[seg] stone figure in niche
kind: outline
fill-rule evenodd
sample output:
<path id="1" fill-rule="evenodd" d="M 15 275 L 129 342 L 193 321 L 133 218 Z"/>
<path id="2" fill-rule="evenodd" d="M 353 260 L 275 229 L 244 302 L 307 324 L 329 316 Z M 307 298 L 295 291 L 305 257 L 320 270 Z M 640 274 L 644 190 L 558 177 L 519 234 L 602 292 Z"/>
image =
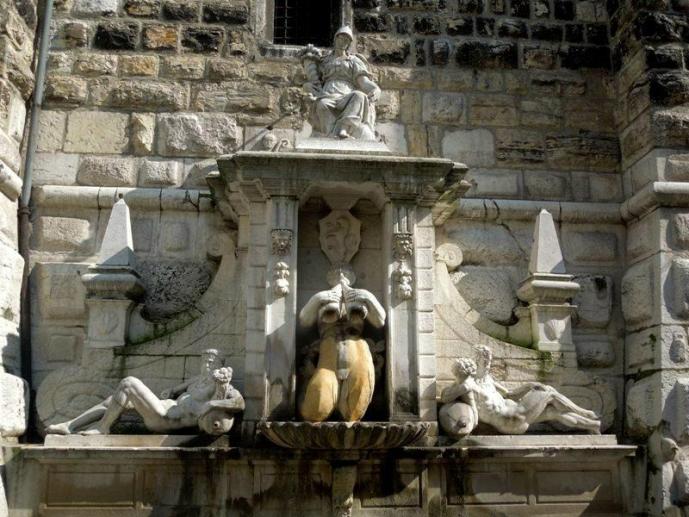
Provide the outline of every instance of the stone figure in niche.
<path id="1" fill-rule="evenodd" d="M 337 408 L 344 421 L 359 421 L 364 415 L 373 397 L 375 378 L 374 362 L 368 343 L 362 336 L 366 320 L 378 329 L 385 324 L 385 311 L 373 294 L 366 290 L 353 288 L 356 277 L 349 265 L 333 267 L 328 274 L 328 282 L 331 288 L 317 293 L 308 301 L 299 314 L 299 323 L 305 327 L 318 326 L 320 338 L 317 366 L 307 384 L 304 399 L 299 410 L 305 421 L 317 422 L 326 421 Z"/>
<path id="2" fill-rule="evenodd" d="M 477 362 L 470 359 L 462 359 L 455 364 L 454 371 L 456 382 L 441 393 L 441 402 L 446 405 L 441 408 L 441 426 L 450 436 L 459 437 L 467 434 L 480 422 L 488 424 L 503 434 L 524 434 L 532 424 L 544 422 L 556 422 L 571 428 L 586 431 L 593 434 L 600 434 L 601 423 L 596 414 L 579 406 L 550 386 L 535 382 L 529 382 L 511 391 L 494 380 L 490 374 L 492 353 L 487 347 L 477 346 Z M 451 408 L 452 404 L 462 404 L 467 407 Z"/>
<path id="3" fill-rule="evenodd" d="M 376 140 L 375 129 L 375 106 L 381 94 L 379 86 L 373 81 L 369 65 L 364 57 L 358 54 L 351 54 L 349 50 L 353 42 L 353 34 L 350 26 L 344 26 L 337 31 L 334 38 L 333 50 L 323 56 L 315 47 L 310 46 L 303 50 L 300 56 L 309 82 L 304 84 L 304 88 L 314 101 L 311 119 L 314 131 L 322 135 L 337 138 L 351 138 L 371 141 Z"/>
<path id="4" fill-rule="evenodd" d="M 112 396 L 69 421 L 49 426 L 46 432 L 50 434 L 109 434 L 112 426 L 125 411 L 134 411 L 142 416 L 145 425 L 148 430 L 159 433 L 197 427 L 207 434 L 218 435 L 228 432 L 232 427 L 235 414 L 244 410 L 245 406 L 243 396 L 231 385 L 232 367 L 223 367 L 218 351 L 210 349 L 203 352 L 201 364 L 201 374 L 182 384 L 162 392 L 160 398 L 139 379 L 135 377 L 126 377 L 119 383 Z"/>

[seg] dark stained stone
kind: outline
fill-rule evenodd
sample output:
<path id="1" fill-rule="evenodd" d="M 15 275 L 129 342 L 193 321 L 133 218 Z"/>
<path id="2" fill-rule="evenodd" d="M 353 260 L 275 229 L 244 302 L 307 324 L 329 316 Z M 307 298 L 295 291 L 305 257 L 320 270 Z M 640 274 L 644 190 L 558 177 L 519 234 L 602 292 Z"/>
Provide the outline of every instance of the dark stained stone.
<path id="1" fill-rule="evenodd" d="M 137 23 L 114 22 L 104 22 L 98 24 L 94 41 L 94 46 L 99 49 L 116 50 L 135 50 L 139 32 L 139 27 Z"/>

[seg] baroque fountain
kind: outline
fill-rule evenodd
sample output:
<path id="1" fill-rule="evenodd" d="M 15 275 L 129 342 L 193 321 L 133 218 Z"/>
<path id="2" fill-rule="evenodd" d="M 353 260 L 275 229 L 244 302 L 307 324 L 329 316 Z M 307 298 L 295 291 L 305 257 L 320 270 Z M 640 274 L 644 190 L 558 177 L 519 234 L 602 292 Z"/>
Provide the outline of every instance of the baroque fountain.
<path id="1" fill-rule="evenodd" d="M 137 412 L 147 430 L 156 433 L 190 432 L 222 437 L 231 430 L 231 442 L 211 442 L 210 455 L 224 448 L 241 450 L 230 461 L 275 462 L 264 466 L 275 483 L 281 482 L 279 464 L 283 458 L 327 462 L 331 489 L 330 508 L 334 515 L 349 515 L 366 503 L 366 479 L 376 479 L 385 450 L 399 450 L 399 487 L 371 498 L 371 506 L 405 506 L 406 495 L 421 506 L 427 490 L 443 493 L 448 505 L 534 504 L 523 493 L 546 493 L 534 483 L 542 464 L 565 476 L 581 470 L 582 455 L 596 453 L 595 475 L 607 479 L 615 496 L 601 508 L 619 507 L 618 461 L 632 450 L 599 433 L 609 427 L 615 404 L 603 389 L 578 369 L 571 333 L 572 297 L 580 287 L 565 270 L 552 216 L 544 210 L 537 216 L 528 275 L 517 292 L 524 303 L 517 328 L 521 336 L 528 335 L 533 351 L 496 339 L 479 330 L 480 322 L 455 291 L 448 275 L 462 264 L 462 252 L 455 243 L 437 241 L 439 227 L 452 215 L 460 198 L 470 187 L 466 166 L 446 159 L 393 156 L 375 130 L 376 105 L 381 92 L 365 58 L 350 52 L 352 31 L 346 26 L 336 33 L 333 49 L 326 53 L 309 46 L 301 54 L 310 98 L 313 134 L 288 151 L 266 133 L 261 150 L 241 151 L 217 159 L 218 169 L 207 174 L 214 204 L 226 226 L 234 230 L 233 257 L 225 256 L 209 292 L 227 291 L 227 262 L 242 271 L 244 349 L 240 358 L 243 377 L 240 390 L 231 385 L 233 371 L 214 349 L 203 351 L 200 374 L 157 394 L 137 377 L 127 376 L 99 392 L 105 399 L 66 414 L 49 401 L 65 378 L 97 376 L 83 368 L 56 373 L 39 389 L 39 415 L 47 430 L 46 446 L 79 447 L 127 444 L 105 439 L 124 414 Z M 98 261 L 82 277 L 89 297 L 88 348 L 92 350 L 112 350 L 129 344 L 138 327 L 142 292 L 132 242 L 129 209 L 123 198 L 114 204 Z M 541 373 L 532 371 L 504 385 L 490 370 L 496 352 L 503 359 L 521 349 L 530 359 L 544 353 L 563 371 L 560 390 L 540 381 Z M 456 380 L 440 389 L 437 382 L 441 359 L 436 347 L 437 335 L 450 329 L 465 345 L 450 367 Z M 261 506 L 263 475 L 241 481 Z M 490 465 L 471 466 L 471 455 L 486 450 L 495 458 Z M 587 434 L 540 436 L 531 433 L 554 429 Z M 168 330 L 171 344 L 182 327 Z M 139 436 L 131 443 L 150 443 Z M 562 452 L 544 451 L 553 446 Z"/>

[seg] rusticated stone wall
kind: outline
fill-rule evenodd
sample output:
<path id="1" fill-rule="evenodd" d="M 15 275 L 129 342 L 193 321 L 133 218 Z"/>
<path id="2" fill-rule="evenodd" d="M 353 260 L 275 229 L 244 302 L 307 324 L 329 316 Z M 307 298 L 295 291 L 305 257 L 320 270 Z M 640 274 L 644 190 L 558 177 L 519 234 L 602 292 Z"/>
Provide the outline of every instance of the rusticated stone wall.
<path id="1" fill-rule="evenodd" d="M 24 262 L 18 252 L 17 200 L 21 191 L 22 182 L 20 178 L 23 156 L 21 149 L 27 112 L 27 102 L 33 90 L 34 80 L 32 61 L 34 54 L 34 35 L 36 27 L 36 8 L 33 0 L 19 1 L 3 0 L 0 4 L 0 294 L 0 373 L 4 370 L 19 376 L 20 362 L 19 337 L 20 299 L 21 280 Z M 0 422 L 0 435 L 4 426 Z M 4 407 L 0 399 L 0 411 Z"/>
<path id="2" fill-rule="evenodd" d="M 541 199 L 610 199 L 619 192 L 588 186 L 588 172 L 614 173 L 618 167 L 618 149 L 613 113 L 614 86 L 610 73 L 607 13 L 600 2 L 492 2 L 464 1 L 456 2 L 420 1 L 398 2 L 354 1 L 353 18 L 359 49 L 370 59 L 384 92 L 379 111 L 379 130 L 395 150 L 417 156 L 447 156 L 489 172 L 499 170 L 500 179 L 477 183 L 476 194 Z M 47 87 L 48 110 L 43 117 L 39 179 L 40 183 L 121 186 L 180 186 L 196 161 L 234 150 L 252 139 L 259 127 L 284 117 L 278 124 L 291 142 L 302 127 L 306 109 L 300 87 L 304 77 L 297 61 L 286 52 L 270 52 L 251 22 L 259 6 L 238 2 L 103 1 L 58 2 Z M 542 170 L 545 174 L 527 184 L 518 171 L 525 168 Z M 564 171 L 553 179 L 557 187 L 544 187 L 546 172 Z M 105 177 L 94 169 L 109 169 Z"/>

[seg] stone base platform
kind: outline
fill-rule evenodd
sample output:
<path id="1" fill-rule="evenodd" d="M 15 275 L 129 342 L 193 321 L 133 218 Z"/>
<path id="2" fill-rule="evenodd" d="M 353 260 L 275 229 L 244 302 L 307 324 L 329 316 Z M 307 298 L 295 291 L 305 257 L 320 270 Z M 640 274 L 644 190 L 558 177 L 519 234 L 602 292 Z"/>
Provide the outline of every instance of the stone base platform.
<path id="1" fill-rule="evenodd" d="M 11 517 L 36 515 L 55 516 L 224 516 L 237 515 L 276 516 L 327 516 L 353 492 L 352 516 L 362 516 L 541 515 L 621 515 L 636 512 L 634 487 L 634 457 L 637 447 L 618 445 L 613 436 L 561 435 L 557 436 L 471 437 L 472 442 L 442 447 L 412 447 L 390 450 L 309 451 L 275 448 L 253 449 L 225 447 L 121 446 L 40 445 L 6 444 L 3 450 Z"/>
<path id="2" fill-rule="evenodd" d="M 341 139 L 322 137 L 310 137 L 297 142 L 295 150 L 299 152 L 316 153 L 364 154 L 383 155 L 392 155 L 392 153 L 385 143 L 377 141 L 365 141 L 353 139 Z"/>

